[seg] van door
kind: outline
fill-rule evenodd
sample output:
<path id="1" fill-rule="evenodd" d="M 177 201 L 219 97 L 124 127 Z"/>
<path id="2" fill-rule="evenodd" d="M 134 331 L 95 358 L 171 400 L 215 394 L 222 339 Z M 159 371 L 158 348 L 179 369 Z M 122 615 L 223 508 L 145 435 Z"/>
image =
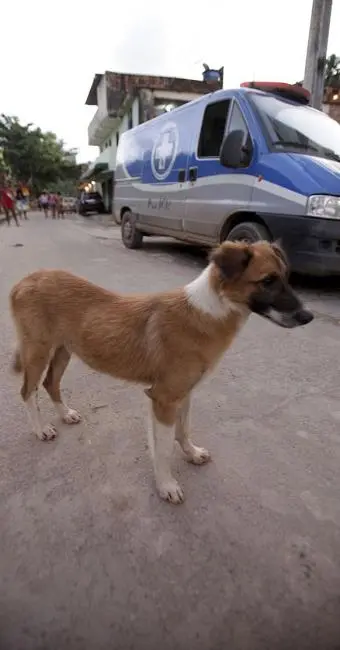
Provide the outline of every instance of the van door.
<path id="1" fill-rule="evenodd" d="M 227 216 L 240 209 L 247 209 L 250 203 L 255 178 L 252 173 L 254 153 L 254 148 L 249 128 L 239 104 L 234 98 L 228 96 L 221 100 L 209 103 L 205 108 L 201 128 L 193 148 L 194 150 L 189 161 L 188 178 L 188 186 L 183 231 L 217 241 L 222 227 Z M 227 168 L 221 165 L 219 158 L 220 149 L 225 136 L 232 130 L 242 130 L 244 134 L 244 143 L 250 151 L 250 162 L 246 168 L 235 169 Z"/>
<path id="2" fill-rule="evenodd" d="M 145 126 L 145 131 L 148 135 L 148 145 L 145 151 L 142 180 L 142 188 L 145 199 L 139 220 L 141 224 L 154 228 L 159 232 L 163 230 L 165 234 L 182 230 L 185 211 L 186 185 L 186 172 L 188 165 L 188 159 L 192 137 L 192 121 L 190 117 L 193 110 L 185 107 L 160 118 L 156 118 L 151 125 Z"/>

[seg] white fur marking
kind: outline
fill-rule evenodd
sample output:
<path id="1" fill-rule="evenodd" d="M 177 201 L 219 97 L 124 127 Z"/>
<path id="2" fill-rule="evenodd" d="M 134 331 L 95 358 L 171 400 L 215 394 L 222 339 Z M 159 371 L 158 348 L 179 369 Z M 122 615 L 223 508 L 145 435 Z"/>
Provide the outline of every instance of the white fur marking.
<path id="1" fill-rule="evenodd" d="M 70 424 L 75 424 L 81 422 L 81 417 L 77 411 L 68 407 L 65 403 L 61 402 L 54 402 L 54 405 L 59 416 L 65 423 Z"/>
<path id="2" fill-rule="evenodd" d="M 220 296 L 216 293 L 211 285 L 210 278 L 210 272 L 213 265 L 208 265 L 199 276 L 190 283 L 186 285 L 184 289 L 189 303 L 197 309 L 217 319 L 224 318 L 232 311 L 241 311 L 239 307 L 233 303 L 225 296 Z"/>
<path id="3" fill-rule="evenodd" d="M 175 427 L 175 437 L 181 448 L 187 461 L 199 465 L 204 463 L 210 460 L 210 454 L 205 448 L 196 446 L 190 439 L 190 393 L 185 399 L 178 409 Z"/>
<path id="4" fill-rule="evenodd" d="M 40 413 L 37 402 L 37 390 L 26 400 L 25 404 L 28 415 L 33 431 L 37 437 L 41 440 L 50 440 L 54 439 L 57 435 L 57 431 L 52 425 L 48 425 L 43 427 L 41 419 Z"/>
<path id="5" fill-rule="evenodd" d="M 40 438 L 42 438 L 42 425 L 41 418 L 37 402 L 37 395 L 35 390 L 25 403 L 26 408 L 29 419 L 34 433 Z"/>
<path id="6" fill-rule="evenodd" d="M 266 312 L 266 316 L 273 322 L 276 324 L 280 325 L 284 324 L 285 321 L 284 314 L 279 312 L 273 308 L 270 307 Z"/>
<path id="7" fill-rule="evenodd" d="M 150 403 L 150 423 L 148 432 L 149 446 L 152 458 L 157 488 L 161 498 L 169 501 L 175 504 L 181 503 L 184 498 L 183 492 L 179 484 L 173 477 L 171 473 L 171 461 L 174 444 L 174 426 L 166 426 L 159 422 L 154 415 L 152 401 Z"/>

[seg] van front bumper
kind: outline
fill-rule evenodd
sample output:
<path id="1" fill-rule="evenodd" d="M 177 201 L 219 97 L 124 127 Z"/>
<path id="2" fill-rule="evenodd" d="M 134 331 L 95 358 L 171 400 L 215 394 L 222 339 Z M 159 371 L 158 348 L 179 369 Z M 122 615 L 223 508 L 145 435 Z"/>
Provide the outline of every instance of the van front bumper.
<path id="1" fill-rule="evenodd" d="M 293 271 L 305 274 L 321 276 L 334 275 L 340 275 L 340 220 L 332 220 L 302 216 L 280 215 L 272 215 L 262 214 L 262 218 L 267 225 L 274 239 L 279 239 L 288 256 Z"/>

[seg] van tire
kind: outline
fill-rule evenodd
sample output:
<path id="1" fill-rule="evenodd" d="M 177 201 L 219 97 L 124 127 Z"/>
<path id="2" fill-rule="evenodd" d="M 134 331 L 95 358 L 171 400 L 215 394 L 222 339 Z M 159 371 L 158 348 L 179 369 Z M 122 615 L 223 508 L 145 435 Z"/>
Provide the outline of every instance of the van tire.
<path id="1" fill-rule="evenodd" d="M 124 214 L 122 218 L 121 225 L 121 235 L 123 243 L 127 249 L 138 249 L 142 247 L 143 241 L 143 234 L 136 227 L 135 219 L 131 211 L 127 210 Z"/>
<path id="2" fill-rule="evenodd" d="M 261 224 L 254 222 L 246 222 L 236 225 L 229 233 L 226 239 L 229 241 L 245 241 L 249 243 L 254 243 L 261 240 L 271 241 L 271 237 L 269 232 L 265 226 Z"/>

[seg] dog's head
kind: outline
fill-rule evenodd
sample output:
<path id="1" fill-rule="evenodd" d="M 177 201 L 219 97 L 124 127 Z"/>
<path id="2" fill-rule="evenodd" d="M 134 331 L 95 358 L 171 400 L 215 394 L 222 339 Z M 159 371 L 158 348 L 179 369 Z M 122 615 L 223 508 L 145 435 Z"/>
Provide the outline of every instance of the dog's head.
<path id="1" fill-rule="evenodd" d="M 278 244 L 262 241 L 251 244 L 240 242 L 226 242 L 222 244 L 212 252 L 211 257 L 213 282 L 218 293 L 225 296 L 234 303 L 248 307 L 251 311 L 272 321 L 281 327 L 290 328 L 308 324 L 313 318 L 313 314 L 305 308 L 297 295 L 290 286 L 288 280 L 288 263 L 284 253 Z"/>

